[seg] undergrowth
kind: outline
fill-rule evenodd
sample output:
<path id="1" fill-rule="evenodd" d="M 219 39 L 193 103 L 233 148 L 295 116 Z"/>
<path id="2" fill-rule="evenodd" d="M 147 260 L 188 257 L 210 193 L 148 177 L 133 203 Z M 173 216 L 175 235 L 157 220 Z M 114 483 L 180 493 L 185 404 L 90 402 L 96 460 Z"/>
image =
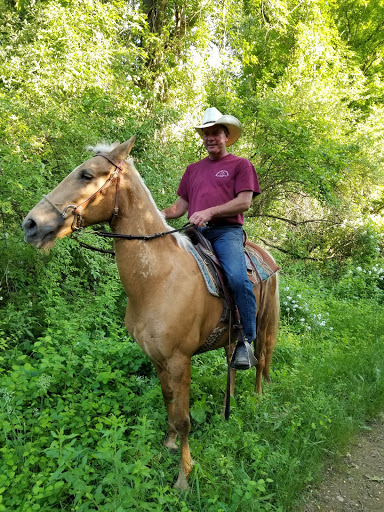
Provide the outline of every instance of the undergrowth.
<path id="1" fill-rule="evenodd" d="M 8 302 L 2 309 L 5 314 L 0 324 L 0 341 L 2 348 L 0 379 L 0 511 L 109 511 L 122 512 L 130 510 L 232 512 L 245 511 L 293 511 L 302 491 L 318 478 L 327 458 L 336 456 L 361 424 L 383 407 L 384 319 L 380 275 L 367 294 L 367 287 L 355 286 L 355 294 L 349 293 L 351 281 L 364 279 L 364 274 L 359 270 L 351 274 L 347 268 L 339 280 L 329 280 L 293 267 L 281 275 L 282 315 L 278 342 L 272 364 L 272 384 L 264 387 L 263 397 L 253 395 L 254 371 L 238 372 L 236 394 L 228 423 L 221 416 L 226 370 L 223 353 L 214 352 L 194 357 L 191 396 L 191 449 L 195 462 L 188 492 L 182 493 L 172 488 L 178 469 L 179 456 L 161 446 L 167 422 L 158 381 L 150 362 L 128 335 L 122 324 L 124 300 L 113 263 L 108 263 L 109 273 L 95 262 L 95 284 L 70 295 L 71 278 L 66 285 L 52 270 L 55 257 L 65 266 L 71 242 L 67 242 L 51 256 L 39 256 L 36 262 L 53 283 L 44 296 L 31 287 L 31 295 L 25 304 Z M 80 264 L 76 271 L 76 279 L 82 279 Z"/>

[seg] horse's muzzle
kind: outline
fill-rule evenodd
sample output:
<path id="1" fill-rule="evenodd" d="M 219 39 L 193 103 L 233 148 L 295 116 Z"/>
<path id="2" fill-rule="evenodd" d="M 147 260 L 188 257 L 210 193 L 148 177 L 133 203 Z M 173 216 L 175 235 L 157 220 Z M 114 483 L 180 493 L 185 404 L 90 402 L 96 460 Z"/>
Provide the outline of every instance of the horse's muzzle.
<path id="1" fill-rule="evenodd" d="M 60 216 L 56 214 L 53 219 L 43 222 L 39 222 L 38 217 L 34 218 L 30 213 L 24 220 L 22 224 L 22 228 L 24 232 L 24 240 L 28 243 L 37 247 L 37 248 L 41 248 L 50 242 L 54 241 L 58 231 L 64 221 Z"/>

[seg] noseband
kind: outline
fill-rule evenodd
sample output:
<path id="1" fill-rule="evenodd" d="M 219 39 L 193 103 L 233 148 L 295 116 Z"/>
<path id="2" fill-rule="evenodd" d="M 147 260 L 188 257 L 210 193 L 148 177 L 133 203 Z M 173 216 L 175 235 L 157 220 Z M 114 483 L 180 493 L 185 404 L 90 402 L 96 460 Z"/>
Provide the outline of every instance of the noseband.
<path id="1" fill-rule="evenodd" d="M 100 194 L 102 194 L 105 189 L 116 180 L 116 186 L 115 203 L 112 218 L 113 219 L 118 216 L 118 202 L 120 183 L 120 177 L 122 170 L 123 159 L 118 165 L 102 152 L 94 156 L 100 156 L 104 158 L 116 168 L 106 181 L 98 190 L 82 203 L 78 205 L 67 205 L 62 212 L 45 194 L 43 197 L 46 201 L 58 211 L 63 219 L 67 218 L 67 212 L 70 208 L 74 217 L 71 227 L 72 231 L 80 230 L 83 224 L 82 211 Z"/>

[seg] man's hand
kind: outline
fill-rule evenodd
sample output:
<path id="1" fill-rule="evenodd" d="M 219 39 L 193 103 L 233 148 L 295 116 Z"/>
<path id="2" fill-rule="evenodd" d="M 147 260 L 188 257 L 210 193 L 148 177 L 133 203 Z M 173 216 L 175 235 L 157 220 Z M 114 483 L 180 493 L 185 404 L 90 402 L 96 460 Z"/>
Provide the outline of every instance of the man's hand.
<path id="1" fill-rule="evenodd" d="M 242 191 L 232 200 L 226 203 L 196 212 L 189 218 L 190 222 L 194 224 L 198 227 L 202 227 L 207 222 L 217 218 L 230 217 L 244 212 L 249 209 L 252 201 L 253 193 L 252 191 Z"/>
<path id="2" fill-rule="evenodd" d="M 197 212 L 196 212 L 190 217 L 189 221 L 193 224 L 200 228 L 201 227 L 207 222 L 211 220 L 212 219 L 214 214 L 214 210 L 213 208 L 209 208 L 209 209 L 204 210 Z"/>

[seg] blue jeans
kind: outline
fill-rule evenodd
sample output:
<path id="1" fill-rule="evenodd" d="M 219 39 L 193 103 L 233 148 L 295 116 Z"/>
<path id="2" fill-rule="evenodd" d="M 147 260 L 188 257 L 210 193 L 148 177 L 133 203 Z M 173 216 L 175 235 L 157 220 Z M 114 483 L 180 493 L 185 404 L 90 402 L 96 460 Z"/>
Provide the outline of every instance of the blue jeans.
<path id="1" fill-rule="evenodd" d="M 211 243 L 221 263 L 224 270 L 234 297 L 235 302 L 239 310 L 245 334 L 249 341 L 253 341 L 256 337 L 256 315 L 257 309 L 255 296 L 253 292 L 253 286 L 248 278 L 243 245 L 243 231 L 242 226 L 238 225 L 232 226 L 208 227 L 201 229 L 202 233 Z"/>

